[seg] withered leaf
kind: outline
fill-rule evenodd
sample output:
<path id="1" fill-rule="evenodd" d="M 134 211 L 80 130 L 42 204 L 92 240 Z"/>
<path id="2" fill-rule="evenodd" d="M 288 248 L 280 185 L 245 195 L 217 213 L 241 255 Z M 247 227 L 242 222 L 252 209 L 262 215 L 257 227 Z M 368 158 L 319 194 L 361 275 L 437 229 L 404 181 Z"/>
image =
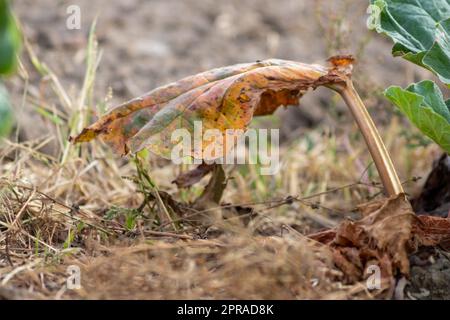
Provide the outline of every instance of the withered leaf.
<path id="1" fill-rule="evenodd" d="M 364 217 L 357 221 L 344 221 L 335 229 L 323 231 L 309 236 L 313 239 L 328 245 L 334 250 L 334 259 L 336 264 L 345 274 L 350 281 L 360 281 L 364 276 L 364 272 L 369 264 L 376 264 L 380 267 L 383 280 L 390 284 L 389 280 L 398 270 L 403 274 L 409 274 L 408 244 L 412 236 L 413 223 L 416 218 L 409 203 L 403 193 L 396 196 L 372 202 L 358 207 Z"/>
<path id="2" fill-rule="evenodd" d="M 196 121 L 201 121 L 202 130 L 217 129 L 223 139 L 202 138 L 201 148 L 191 144 L 191 156 L 198 159 L 204 159 L 204 150 L 211 144 L 219 145 L 214 156 L 220 157 L 230 149 L 233 145 L 226 145 L 226 129 L 246 130 L 253 116 L 272 114 L 279 106 L 297 104 L 299 98 L 307 90 L 322 85 L 331 85 L 338 82 L 344 82 L 346 77 L 350 76 L 352 57 L 340 56 L 330 60 L 333 66 L 327 67 L 283 60 L 272 59 L 253 63 L 241 64 L 215 69 L 191 76 L 165 86 L 155 89 L 147 94 L 118 106 L 100 118 L 97 122 L 86 128 L 76 137 L 70 139 L 73 143 L 86 142 L 99 137 L 121 154 L 126 154 L 130 151 L 134 153 L 146 147 L 161 156 L 170 158 L 172 148 L 179 143 L 179 139 L 172 140 L 172 133 L 177 129 L 186 129 L 192 136 Z"/>
<path id="3" fill-rule="evenodd" d="M 310 238 L 326 245 L 333 249 L 333 256 L 335 264 L 342 270 L 347 278 L 352 281 L 358 281 L 362 279 L 364 269 L 371 263 L 379 265 L 382 273 L 382 277 L 386 280 L 394 275 L 397 270 L 406 275 L 409 273 L 409 265 L 408 256 L 422 246 L 439 246 L 445 250 L 450 250 L 450 218 L 445 218 L 423 215 L 415 216 L 403 194 L 393 198 L 376 200 L 358 207 L 364 219 L 356 221 L 344 221 L 336 228 L 326 230 L 309 235 Z M 358 257 L 359 261 L 354 257 Z"/>

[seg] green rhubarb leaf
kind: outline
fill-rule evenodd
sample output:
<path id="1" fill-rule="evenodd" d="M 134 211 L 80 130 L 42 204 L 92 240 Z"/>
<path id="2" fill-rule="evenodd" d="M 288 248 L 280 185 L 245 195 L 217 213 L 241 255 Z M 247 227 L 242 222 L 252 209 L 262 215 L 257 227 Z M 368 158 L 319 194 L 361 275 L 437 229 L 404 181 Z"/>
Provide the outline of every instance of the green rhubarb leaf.
<path id="1" fill-rule="evenodd" d="M 409 61 L 428 69 L 437 75 L 442 81 L 448 85 L 450 84 L 450 0 L 371 0 L 371 4 L 379 8 L 379 10 L 371 10 L 372 19 L 375 23 L 375 29 L 379 32 L 387 35 L 395 42 L 392 51 L 394 56 L 401 56 Z"/>
<path id="2" fill-rule="evenodd" d="M 441 92 L 437 85 L 433 81 L 426 80 L 412 85 L 405 89 L 397 86 L 390 86 L 385 92 L 385 96 L 400 109 L 419 130 L 430 138 L 443 148 L 446 152 L 450 153 L 450 100 L 445 101 Z"/>

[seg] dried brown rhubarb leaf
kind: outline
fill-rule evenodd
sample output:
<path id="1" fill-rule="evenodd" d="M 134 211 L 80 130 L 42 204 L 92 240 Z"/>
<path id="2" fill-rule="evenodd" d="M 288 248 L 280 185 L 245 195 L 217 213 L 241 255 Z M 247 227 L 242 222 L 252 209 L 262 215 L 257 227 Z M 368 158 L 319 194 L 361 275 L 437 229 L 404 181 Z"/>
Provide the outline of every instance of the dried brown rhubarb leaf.
<path id="1" fill-rule="evenodd" d="M 356 247 L 362 252 L 367 249 L 376 251 L 379 256 L 386 254 L 390 259 L 394 268 L 398 268 L 402 274 L 408 274 L 409 270 L 409 264 L 407 252 L 407 244 L 411 237 L 412 225 L 415 216 L 410 204 L 403 194 L 389 198 L 382 202 L 378 202 L 380 207 L 370 213 L 365 212 L 365 217 L 360 220 L 355 222 L 345 221 L 339 227 L 334 242 L 337 245 L 346 245 L 350 244 Z"/>
<path id="2" fill-rule="evenodd" d="M 414 241 L 413 247 L 424 246 L 439 246 L 445 250 L 450 251 L 450 218 L 444 218 L 424 215 L 420 215 L 415 222 L 413 227 Z"/>
<path id="3" fill-rule="evenodd" d="M 221 139 L 203 136 L 201 146 L 190 143 L 191 154 L 187 155 L 199 159 L 205 159 L 204 154 L 206 148 L 216 150 L 211 154 L 216 158 L 223 156 L 233 145 L 226 145 L 226 129 L 242 129 L 242 134 L 246 130 L 253 116 L 271 114 L 280 106 L 297 104 L 299 99 L 306 90 L 319 86 L 345 82 L 346 76 L 350 75 L 352 58 L 344 55 L 330 60 L 332 66 L 328 67 L 274 59 L 219 68 L 188 77 L 173 83 L 156 89 L 140 97 L 125 103 L 113 109 L 93 124 L 82 131 L 80 135 L 71 139 L 73 143 L 86 142 L 98 137 L 122 154 L 126 154 L 130 151 L 134 153 L 145 147 L 163 157 L 170 158 L 173 147 L 179 144 L 181 138 L 173 138 L 172 134 L 178 129 L 185 129 L 192 137 L 197 120 L 201 122 L 202 130 L 217 129 Z"/>

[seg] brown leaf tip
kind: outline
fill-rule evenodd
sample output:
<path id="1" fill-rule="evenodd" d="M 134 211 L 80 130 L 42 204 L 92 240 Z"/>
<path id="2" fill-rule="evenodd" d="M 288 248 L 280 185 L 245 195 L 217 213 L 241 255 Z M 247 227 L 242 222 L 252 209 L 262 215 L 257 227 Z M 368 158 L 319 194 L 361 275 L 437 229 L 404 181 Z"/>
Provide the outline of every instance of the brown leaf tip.
<path id="1" fill-rule="evenodd" d="M 344 67 L 346 67 L 354 64 L 356 60 L 353 56 L 354 55 L 337 55 L 329 58 L 326 60 L 329 62 L 335 67 L 339 68 Z"/>

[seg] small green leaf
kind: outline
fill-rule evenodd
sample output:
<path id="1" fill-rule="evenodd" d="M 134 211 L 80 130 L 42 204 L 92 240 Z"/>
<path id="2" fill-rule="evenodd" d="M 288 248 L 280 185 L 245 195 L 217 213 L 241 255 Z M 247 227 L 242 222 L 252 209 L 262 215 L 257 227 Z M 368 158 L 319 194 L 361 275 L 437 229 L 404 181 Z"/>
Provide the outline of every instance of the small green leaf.
<path id="1" fill-rule="evenodd" d="M 0 137 L 2 137 L 6 136 L 10 133 L 13 126 L 13 118 L 11 109 L 8 95 L 5 87 L 0 83 Z"/>
<path id="2" fill-rule="evenodd" d="M 8 74 L 12 72 L 16 69 L 17 61 L 17 53 L 20 47 L 20 33 L 14 18 L 11 13 L 8 1 L 6 0 L 0 0 L 0 74 Z"/>
<path id="3" fill-rule="evenodd" d="M 379 19 L 373 19 L 377 22 L 376 30 L 389 36 L 394 42 L 394 46 L 392 52 L 394 56 L 400 56 L 433 72 L 446 84 L 450 84 L 450 0 L 372 0 L 371 3 L 379 8 L 381 12 L 372 11 L 372 15 L 379 14 Z"/>
<path id="4" fill-rule="evenodd" d="M 445 151 L 450 153 L 450 100 L 445 102 L 442 94 L 436 84 L 429 80 L 425 80 L 416 84 L 413 84 L 406 89 L 403 89 L 397 86 L 392 86 L 385 91 L 385 96 L 400 109 L 419 130 L 441 146 Z"/>

